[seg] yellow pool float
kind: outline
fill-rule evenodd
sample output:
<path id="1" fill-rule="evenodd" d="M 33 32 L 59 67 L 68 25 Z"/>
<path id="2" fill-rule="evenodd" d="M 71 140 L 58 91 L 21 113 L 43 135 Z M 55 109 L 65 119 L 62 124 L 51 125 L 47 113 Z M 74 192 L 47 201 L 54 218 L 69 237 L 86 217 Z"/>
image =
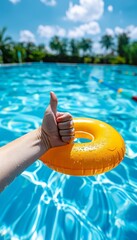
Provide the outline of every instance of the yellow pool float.
<path id="1" fill-rule="evenodd" d="M 64 146 L 52 148 L 47 152 L 40 158 L 48 167 L 56 171 L 67 174 L 71 175 L 80 176 L 89 176 L 103 173 L 112 169 L 120 163 L 124 157 L 125 151 L 125 146 L 124 141 L 120 134 L 112 127 L 106 123 L 95 119 L 83 118 L 74 118 L 75 138 L 88 138 L 91 142 L 81 143 L 71 143 Z"/>

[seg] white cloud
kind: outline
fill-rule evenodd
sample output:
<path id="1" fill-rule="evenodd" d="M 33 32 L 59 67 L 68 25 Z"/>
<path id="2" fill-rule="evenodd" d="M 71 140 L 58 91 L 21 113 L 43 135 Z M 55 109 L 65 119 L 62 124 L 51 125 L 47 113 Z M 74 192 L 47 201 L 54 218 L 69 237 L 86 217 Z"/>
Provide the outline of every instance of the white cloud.
<path id="1" fill-rule="evenodd" d="M 8 0 L 12 3 L 15 4 L 21 1 L 22 0 Z"/>
<path id="2" fill-rule="evenodd" d="M 112 29 L 108 28 L 106 30 L 106 34 L 113 37 L 114 35 L 114 31 Z"/>
<path id="3" fill-rule="evenodd" d="M 79 0 L 79 4 L 73 4 L 72 1 L 69 5 L 69 8 L 66 13 L 66 18 L 72 21 L 77 22 L 88 22 L 93 20 L 97 20 L 100 19 L 104 11 L 104 1 L 102 0 Z"/>
<path id="4" fill-rule="evenodd" d="M 111 5 L 108 6 L 108 11 L 111 12 L 113 12 L 113 6 Z"/>
<path id="5" fill-rule="evenodd" d="M 95 35 L 99 33 L 100 33 L 100 27 L 98 23 L 93 21 L 89 23 L 83 24 L 70 30 L 66 31 L 65 29 L 58 26 L 43 25 L 39 25 L 38 29 L 37 31 L 39 36 L 42 37 L 46 38 L 50 38 L 56 35 L 56 36 L 63 37 L 77 38 L 84 37 L 86 35 Z"/>
<path id="6" fill-rule="evenodd" d="M 68 31 L 68 37 L 73 38 L 80 38 L 84 36 L 84 32 L 78 27 L 76 28 L 75 28 L 71 30 Z"/>
<path id="7" fill-rule="evenodd" d="M 66 30 L 60 27 L 56 26 L 55 28 L 56 34 L 57 36 L 64 37 L 66 36 Z"/>
<path id="8" fill-rule="evenodd" d="M 89 22 L 91 23 L 87 23 L 79 26 L 80 27 L 76 27 L 73 29 L 68 31 L 68 37 L 73 38 L 77 38 L 84 37 L 86 35 L 95 35 L 99 33 L 100 33 L 100 27 L 98 23 L 96 22 Z"/>
<path id="9" fill-rule="evenodd" d="M 53 6 L 57 5 L 56 4 L 56 0 L 39 0 L 46 5 Z"/>
<path id="10" fill-rule="evenodd" d="M 114 28 L 116 29 L 114 30 L 116 35 L 118 35 L 124 33 L 124 29 L 118 26 Z"/>
<path id="11" fill-rule="evenodd" d="M 129 35 L 130 38 L 132 39 L 136 39 L 137 41 L 137 26 L 131 25 L 127 27 L 126 30 Z"/>
<path id="12" fill-rule="evenodd" d="M 103 54 L 104 52 L 104 50 L 99 42 L 93 42 L 93 44 L 92 49 L 93 53 L 98 54 Z"/>
<path id="13" fill-rule="evenodd" d="M 61 37 L 65 37 L 66 35 L 66 31 L 65 29 L 58 26 L 51 26 L 47 25 L 43 26 L 45 25 L 41 25 L 39 26 L 37 31 L 40 36 L 40 37 L 49 38 L 50 38 L 56 35 L 57 36 Z"/>
<path id="14" fill-rule="evenodd" d="M 106 34 L 113 36 L 116 34 L 117 35 L 125 33 L 128 34 L 129 37 L 134 40 L 136 39 L 137 41 L 137 26 L 131 25 L 127 26 L 126 28 L 122 28 L 118 26 L 117 27 L 116 26 L 114 30 L 107 28 L 106 30 Z"/>
<path id="15" fill-rule="evenodd" d="M 20 33 L 20 42 L 31 42 L 35 43 L 36 42 L 34 34 L 30 31 L 28 30 L 22 30 Z"/>
<path id="16" fill-rule="evenodd" d="M 55 32 L 53 28 L 53 27 L 47 25 L 47 26 L 40 25 L 38 28 L 38 31 L 37 31 L 40 36 L 43 37 L 50 38 L 54 36 Z"/>

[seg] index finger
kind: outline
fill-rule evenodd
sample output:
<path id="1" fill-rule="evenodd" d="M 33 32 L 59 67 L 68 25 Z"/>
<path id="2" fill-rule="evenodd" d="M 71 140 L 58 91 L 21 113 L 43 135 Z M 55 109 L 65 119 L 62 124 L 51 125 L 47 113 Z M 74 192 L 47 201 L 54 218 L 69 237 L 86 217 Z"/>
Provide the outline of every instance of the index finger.
<path id="1" fill-rule="evenodd" d="M 72 120 L 72 115 L 69 113 L 65 113 L 59 116 L 57 116 L 57 119 L 56 119 L 58 123 L 60 122 L 64 122 Z"/>
<path id="2" fill-rule="evenodd" d="M 73 122 L 73 120 L 68 121 L 60 122 L 58 123 L 58 127 L 60 130 L 71 129 L 72 129 L 74 125 Z"/>

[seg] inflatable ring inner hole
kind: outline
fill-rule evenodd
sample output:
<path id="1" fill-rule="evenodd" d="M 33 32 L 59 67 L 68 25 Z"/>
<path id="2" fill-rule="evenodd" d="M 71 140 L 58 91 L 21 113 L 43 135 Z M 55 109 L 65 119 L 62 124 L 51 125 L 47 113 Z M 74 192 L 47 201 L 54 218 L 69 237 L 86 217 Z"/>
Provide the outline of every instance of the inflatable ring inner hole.
<path id="1" fill-rule="evenodd" d="M 82 142 L 82 143 L 86 142 L 90 142 L 94 141 L 94 136 L 90 133 L 82 131 L 76 131 L 75 134 L 75 140 L 73 141 L 78 142 Z"/>

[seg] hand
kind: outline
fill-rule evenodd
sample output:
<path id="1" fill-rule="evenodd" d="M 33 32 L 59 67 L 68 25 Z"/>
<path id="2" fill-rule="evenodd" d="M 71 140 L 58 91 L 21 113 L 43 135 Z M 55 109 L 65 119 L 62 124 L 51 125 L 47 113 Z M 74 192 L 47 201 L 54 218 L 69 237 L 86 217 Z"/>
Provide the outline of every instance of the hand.
<path id="1" fill-rule="evenodd" d="M 45 113 L 43 120 L 41 129 L 42 133 L 42 136 L 46 138 L 46 140 L 43 139 L 43 142 L 47 142 L 47 136 L 50 147 L 53 147 L 62 146 L 74 140 L 74 132 L 72 116 L 68 113 L 63 113 L 57 112 L 57 99 L 56 95 L 52 92 L 50 94 L 50 103 Z"/>

